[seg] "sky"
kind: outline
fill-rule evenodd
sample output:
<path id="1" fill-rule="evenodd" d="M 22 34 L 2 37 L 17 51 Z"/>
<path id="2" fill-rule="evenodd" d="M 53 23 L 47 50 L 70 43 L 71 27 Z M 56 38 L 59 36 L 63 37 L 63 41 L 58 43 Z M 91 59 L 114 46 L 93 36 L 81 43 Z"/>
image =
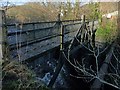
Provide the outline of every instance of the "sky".
<path id="1" fill-rule="evenodd" d="M 91 1 L 94 2 L 98 1 L 103 2 L 113 2 L 120 1 L 120 0 L 0 0 L 0 3 L 1 5 L 6 3 L 8 1 L 11 3 L 19 5 L 23 4 L 27 2 L 65 2 L 69 1 L 72 2 L 79 1 L 85 3 L 87 3 Z"/>
<path id="2" fill-rule="evenodd" d="M 12 4 L 21 5 L 27 2 L 67 2 L 68 0 L 4 0 L 0 0 L 0 5 L 1 7 L 3 3 L 4 6 L 6 3 L 6 2 L 10 2 Z M 69 0 L 71 3 L 72 2 L 79 1 L 77 0 Z M 83 0 L 85 1 L 81 1 L 84 2 L 88 2 L 90 0 Z"/>
<path id="3" fill-rule="evenodd" d="M 47 2 L 45 1 L 52 2 L 62 2 L 60 1 L 64 2 L 68 1 L 73 2 L 77 1 L 84 2 L 88 2 L 93 1 L 94 2 L 98 1 L 103 2 L 111 2 L 120 1 L 120 0 L 0 0 L 0 2 L 7 2 L 5 1 L 14 2 Z"/>
<path id="4" fill-rule="evenodd" d="M 73 2 L 77 1 L 84 2 L 88 2 L 93 1 L 94 2 L 98 1 L 103 2 L 113 2 L 120 1 L 120 0 L 0 0 L 0 2 L 7 2 L 5 1 L 14 2 L 38 2 L 36 1 L 41 2 L 47 2 L 45 1 L 52 2 L 62 2 L 60 1 L 64 2 L 68 1 Z"/>

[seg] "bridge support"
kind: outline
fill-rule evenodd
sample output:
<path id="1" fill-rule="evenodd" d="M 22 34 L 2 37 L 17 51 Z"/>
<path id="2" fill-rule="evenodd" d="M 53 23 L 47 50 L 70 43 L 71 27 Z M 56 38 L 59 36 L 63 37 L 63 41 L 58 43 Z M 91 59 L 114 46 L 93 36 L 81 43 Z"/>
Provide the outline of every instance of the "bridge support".
<path id="1" fill-rule="evenodd" d="M 117 41 L 119 44 L 120 46 L 120 0 L 118 3 L 118 13 L 117 24 L 118 29 L 117 27 L 118 31 L 117 39 L 118 37 Z"/>
<path id="2" fill-rule="evenodd" d="M 6 35 L 6 30 L 4 26 L 5 20 L 5 14 L 4 10 L 0 10 L 0 72 L 1 70 L 0 75 L 0 88 L 2 88 L 2 64 L 3 60 L 7 59 L 5 58 L 6 56 L 6 37 L 7 33 Z"/>
<path id="3" fill-rule="evenodd" d="M 7 39 L 7 33 L 5 25 L 5 11 L 4 10 L 0 10 L 0 61 L 5 60 L 7 56 L 7 45 L 6 47 L 7 43 L 7 41 L 6 43 Z"/>

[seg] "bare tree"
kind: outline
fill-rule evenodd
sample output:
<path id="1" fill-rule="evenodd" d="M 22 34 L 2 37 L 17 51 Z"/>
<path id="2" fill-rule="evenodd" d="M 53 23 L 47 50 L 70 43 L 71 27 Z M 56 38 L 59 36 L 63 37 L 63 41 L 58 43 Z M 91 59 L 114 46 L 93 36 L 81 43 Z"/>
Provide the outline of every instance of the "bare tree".
<path id="1" fill-rule="evenodd" d="M 120 49 L 119 45 L 117 46 L 114 42 L 107 46 L 103 49 L 101 49 L 99 45 L 95 46 L 95 47 L 90 44 L 90 42 L 88 46 L 87 46 L 82 42 L 78 39 L 77 35 L 77 33 L 71 42 L 69 46 L 69 48 L 66 56 L 65 52 L 64 51 L 64 56 L 69 63 L 69 64 L 73 66 L 75 70 L 78 74 L 78 76 L 70 75 L 77 78 L 81 78 L 85 80 L 86 82 L 90 82 L 94 80 L 93 85 L 92 84 L 91 89 L 96 88 L 101 88 L 102 84 L 106 84 L 118 89 L 120 89 L 120 62 L 119 58 L 120 53 L 119 49 Z M 78 61 L 78 60 L 74 58 L 71 61 L 70 57 L 70 53 L 72 50 L 72 46 L 74 43 L 74 41 L 77 41 L 80 45 L 81 46 L 82 46 L 91 53 L 87 55 L 89 56 L 90 54 L 93 58 L 94 56 L 95 65 L 88 63 L 85 62 L 92 62 L 88 60 L 89 59 L 85 57 L 80 60 L 82 61 Z M 102 61 L 104 62 L 101 62 L 100 57 L 105 53 L 107 53 L 106 56 L 105 60 Z M 92 47 L 89 47 L 90 46 Z"/>

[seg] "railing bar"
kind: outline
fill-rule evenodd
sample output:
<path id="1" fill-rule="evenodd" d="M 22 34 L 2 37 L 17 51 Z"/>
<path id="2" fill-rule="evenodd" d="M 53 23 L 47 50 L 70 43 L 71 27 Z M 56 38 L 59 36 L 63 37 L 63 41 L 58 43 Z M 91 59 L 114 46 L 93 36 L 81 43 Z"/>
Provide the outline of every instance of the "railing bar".
<path id="1" fill-rule="evenodd" d="M 59 36 L 61 35 L 59 33 L 58 35 L 54 35 L 49 37 L 44 37 L 46 38 L 39 39 L 35 41 L 36 40 L 32 41 L 28 42 L 29 43 L 23 42 L 21 42 L 21 47 L 25 47 L 24 46 L 33 44 L 39 42 L 49 39 Z M 14 45 L 10 45 L 10 50 L 16 49 L 16 45 L 15 47 L 16 44 L 12 44 Z"/>
<path id="2" fill-rule="evenodd" d="M 19 33 L 23 34 L 27 32 L 31 32 L 36 31 L 34 32 L 41 30 L 50 29 L 55 27 L 53 26 L 51 27 L 43 28 L 31 30 L 20 31 L 14 32 L 9 32 L 8 35 L 9 36 L 15 35 L 16 33 L 19 34 Z M 62 26 L 76 25 L 74 24 L 82 24 L 80 22 L 78 23 L 72 24 L 68 24 Z"/>
<path id="3" fill-rule="evenodd" d="M 81 22 L 77 23 L 69 24 L 62 25 L 64 26 L 67 26 L 72 25 L 81 24 Z"/>
<path id="4" fill-rule="evenodd" d="M 48 23 L 55 23 L 59 21 L 47 21 L 45 22 L 35 22 L 27 23 L 23 23 L 23 25 L 33 24 L 37 24 Z M 81 19 L 77 19 L 73 20 L 64 20 L 60 22 L 64 22 L 75 21 L 81 21 Z M 14 24 L 7 24 L 7 26 L 15 26 L 15 22 Z"/>
<path id="5" fill-rule="evenodd" d="M 76 32 L 78 30 L 73 30 L 75 31 L 69 31 L 64 33 L 64 34 L 73 33 L 71 32 Z M 10 44 L 10 46 L 13 46 L 17 44 L 15 44 Z M 51 36 L 47 36 L 49 37 L 56 36 L 54 35 L 49 35 Z M 59 34 L 57 34 L 56 37 L 61 35 Z M 26 41 L 24 42 L 20 42 L 22 43 L 26 43 Z M 43 38 L 37 38 L 40 39 L 45 39 Z M 33 40 L 31 41 L 35 41 L 37 40 Z M 47 38 L 46 35 L 45 38 Z M 29 42 L 30 42 L 30 41 L 29 40 Z"/>
<path id="6" fill-rule="evenodd" d="M 13 32 L 9 32 L 8 35 L 9 36 L 15 35 L 17 33 L 18 34 L 20 34 L 18 33 L 23 34 L 27 32 L 35 32 L 41 30 L 50 29 L 55 27 L 53 26 L 51 27 L 43 28 L 31 30 L 29 29 L 30 30 L 21 31 Z"/>
<path id="7" fill-rule="evenodd" d="M 21 42 L 22 46 L 21 44 L 21 47 L 25 47 L 24 46 L 33 44 L 39 42 L 49 39 L 50 39 L 61 35 L 59 34 L 55 35 L 54 35 L 42 38 L 37 40 L 31 41 L 30 40 L 27 44 L 26 42 Z M 14 48 L 16 44 L 11 44 L 10 46 L 10 50 L 16 49 Z M 67 32 L 63 33 L 65 34 L 67 34 L 78 31 L 76 29 L 75 31 Z"/>

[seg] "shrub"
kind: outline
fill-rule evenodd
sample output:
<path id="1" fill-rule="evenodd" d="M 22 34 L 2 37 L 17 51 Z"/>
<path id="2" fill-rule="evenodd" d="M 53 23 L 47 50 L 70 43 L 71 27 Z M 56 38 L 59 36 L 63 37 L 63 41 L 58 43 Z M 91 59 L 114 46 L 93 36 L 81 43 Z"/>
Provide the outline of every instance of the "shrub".
<path id="1" fill-rule="evenodd" d="M 111 43 L 113 41 L 118 37 L 116 37 L 117 35 L 117 28 L 116 24 L 112 21 L 108 21 L 103 25 L 104 24 L 100 24 L 98 30 L 97 28 L 96 37 L 98 41 L 99 41 Z"/>
<path id="2" fill-rule="evenodd" d="M 5 90 L 20 90 L 33 89 L 48 90 L 48 88 L 41 82 L 36 80 L 35 77 L 35 73 L 28 69 L 27 66 L 24 65 L 19 63 L 20 62 L 12 61 L 6 61 L 2 62 L 2 89 Z"/>

